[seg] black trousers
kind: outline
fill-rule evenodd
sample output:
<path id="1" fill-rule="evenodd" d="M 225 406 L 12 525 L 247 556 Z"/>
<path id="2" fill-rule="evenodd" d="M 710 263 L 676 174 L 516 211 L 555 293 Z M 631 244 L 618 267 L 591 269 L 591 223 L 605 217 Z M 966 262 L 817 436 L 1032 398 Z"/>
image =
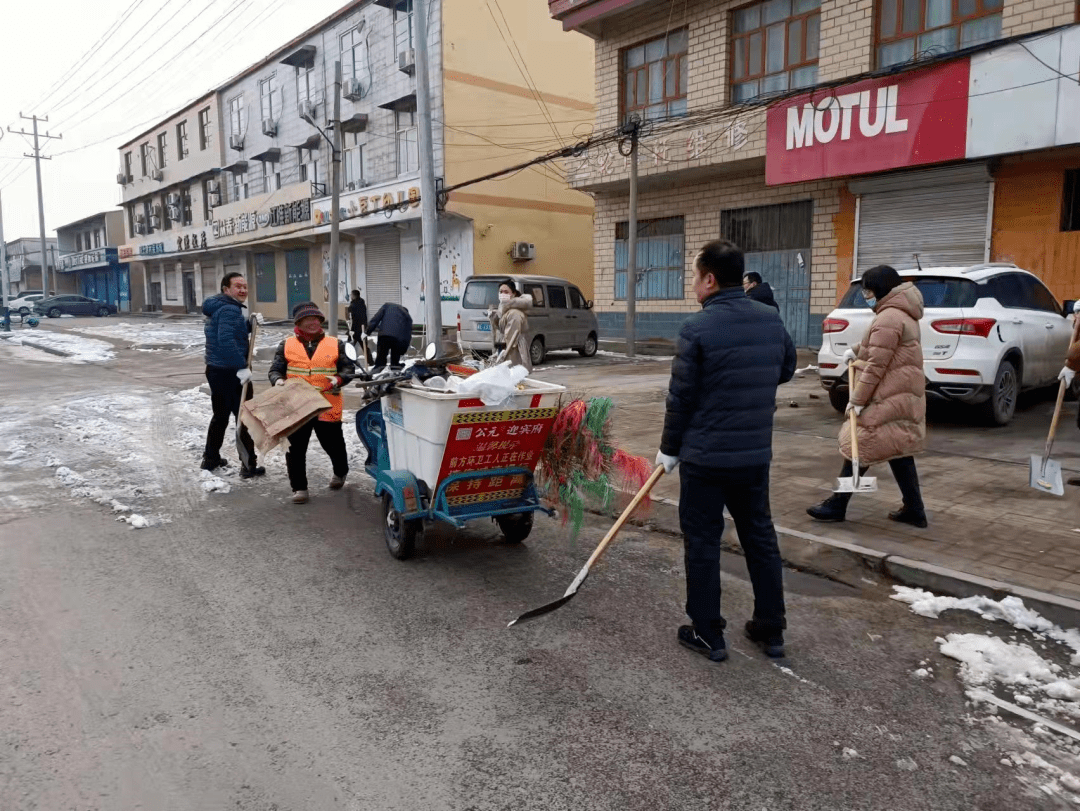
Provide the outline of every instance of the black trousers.
<path id="1" fill-rule="evenodd" d="M 286 465 L 291 487 L 295 491 L 304 491 L 308 489 L 306 466 L 306 453 L 313 430 L 320 444 L 331 460 L 334 475 L 344 478 L 349 472 L 348 455 L 341 422 L 320 421 L 316 416 L 288 436 L 289 447 L 286 453 Z"/>
<path id="2" fill-rule="evenodd" d="M 918 514 L 925 513 L 914 457 L 909 456 L 889 460 L 889 466 L 902 494 L 904 507 Z M 845 478 L 853 476 L 853 463 L 846 459 L 839 475 Z M 849 493 L 838 493 L 833 496 L 846 506 L 850 500 L 853 494 Z M 860 466 L 860 475 L 865 474 L 869 467 Z"/>
<path id="3" fill-rule="evenodd" d="M 211 402 L 213 414 L 208 430 L 203 459 L 214 460 L 219 458 L 225 435 L 228 428 L 230 415 L 238 419 L 243 387 L 236 376 L 236 370 L 207 366 L 205 372 L 211 392 Z M 254 443 L 246 427 L 241 425 L 240 439 L 246 449 L 254 466 L 256 458 Z"/>
<path id="4" fill-rule="evenodd" d="M 701 635 L 710 641 L 721 634 L 727 624 L 721 613 L 721 584 L 720 569 L 721 539 L 725 527 L 724 510 L 726 506 L 733 518 L 744 553 L 754 595 L 754 618 L 763 629 L 779 631 L 786 627 L 782 565 L 769 502 L 769 465 L 726 469 L 710 469 L 683 463 L 680 468 L 681 488 L 679 514 L 684 540 L 687 593 L 686 612 Z"/>
<path id="5" fill-rule="evenodd" d="M 387 356 L 389 353 L 391 365 L 398 365 L 401 357 L 408 349 L 408 344 L 392 337 L 379 335 L 377 339 L 377 355 L 375 360 L 374 367 L 386 367 Z"/>

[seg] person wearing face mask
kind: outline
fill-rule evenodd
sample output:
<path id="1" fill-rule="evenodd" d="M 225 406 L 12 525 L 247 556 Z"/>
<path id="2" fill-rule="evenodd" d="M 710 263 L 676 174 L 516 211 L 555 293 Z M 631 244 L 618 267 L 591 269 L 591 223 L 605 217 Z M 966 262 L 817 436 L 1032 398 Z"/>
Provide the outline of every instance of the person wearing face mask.
<path id="1" fill-rule="evenodd" d="M 528 319 L 526 313 L 533 305 L 533 300 L 530 294 L 520 295 L 513 280 L 509 279 L 500 284 L 498 292 L 499 305 L 489 313 L 498 361 L 508 360 L 514 365 L 524 366 L 531 373 L 532 368 L 528 337 Z"/>
<path id="2" fill-rule="evenodd" d="M 332 462 L 333 474 L 329 487 L 334 490 L 343 488 L 349 470 L 348 457 L 342 426 L 343 399 L 340 388 L 355 377 L 355 366 L 347 355 L 342 341 L 324 334 L 323 329 L 324 316 L 313 302 L 296 305 L 293 312 L 294 334 L 279 345 L 269 372 L 270 383 L 275 386 L 283 386 L 288 378 L 301 378 L 320 391 L 332 407 L 308 421 L 289 436 L 289 447 L 286 453 L 286 467 L 293 492 L 292 503 L 304 504 L 309 500 L 306 467 L 306 451 L 313 431 Z"/>
<path id="3" fill-rule="evenodd" d="M 862 293 L 875 316 L 862 342 L 848 349 L 843 358 L 844 365 L 859 361 L 855 387 L 849 394 L 848 411 L 854 410 L 857 418 L 858 442 L 861 473 L 870 465 L 888 461 L 903 497 L 903 507 L 887 515 L 891 520 L 924 528 L 927 523 L 914 457 L 925 446 L 925 381 L 919 322 L 924 312 L 923 296 L 914 284 L 903 281 L 895 269 L 882 265 L 869 269 L 862 278 Z M 844 522 L 852 493 L 837 493 L 806 511 L 812 518 L 825 522 Z M 840 450 L 846 461 L 839 475 L 845 478 L 852 476 L 850 421 L 845 421 L 839 437 Z"/>

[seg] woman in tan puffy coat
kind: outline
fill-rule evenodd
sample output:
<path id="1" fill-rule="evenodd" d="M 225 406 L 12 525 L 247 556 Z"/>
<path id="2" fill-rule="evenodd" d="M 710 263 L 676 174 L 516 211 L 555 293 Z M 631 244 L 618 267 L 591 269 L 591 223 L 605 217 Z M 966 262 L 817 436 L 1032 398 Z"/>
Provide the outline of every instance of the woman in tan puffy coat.
<path id="1" fill-rule="evenodd" d="M 849 395 L 848 411 L 856 412 L 860 468 L 863 473 L 871 465 L 888 461 L 903 496 L 903 508 L 889 514 L 889 519 L 919 527 L 928 526 L 913 456 L 923 450 L 925 442 L 925 381 L 919 324 L 924 308 L 921 293 L 911 282 L 904 282 L 893 268 L 885 265 L 872 268 L 862 277 L 862 293 L 876 314 L 863 341 L 849 349 L 843 358 L 847 364 L 858 360 L 855 388 Z M 806 511 L 819 521 L 844 521 L 851 493 L 838 493 Z M 846 420 L 839 436 L 840 451 L 846 460 L 840 475 L 846 478 L 852 476 L 850 421 Z"/>

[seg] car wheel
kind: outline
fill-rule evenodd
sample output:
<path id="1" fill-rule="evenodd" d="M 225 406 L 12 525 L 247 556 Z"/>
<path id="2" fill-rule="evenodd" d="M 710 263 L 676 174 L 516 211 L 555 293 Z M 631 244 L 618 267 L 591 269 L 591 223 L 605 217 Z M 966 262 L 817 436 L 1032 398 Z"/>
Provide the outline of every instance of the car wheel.
<path id="1" fill-rule="evenodd" d="M 110 313 L 109 309 L 105 307 L 101 307 L 97 312 L 98 317 L 107 317 Z"/>
<path id="2" fill-rule="evenodd" d="M 597 336 L 593 333 L 590 333 L 586 340 L 584 345 L 578 351 L 581 356 L 587 358 L 595 356 L 598 348 Z"/>
<path id="3" fill-rule="evenodd" d="M 545 345 L 542 337 L 535 337 L 530 346 L 530 360 L 533 367 L 539 365 L 543 362 L 545 355 Z"/>
<path id="4" fill-rule="evenodd" d="M 59 308 L 54 307 L 49 310 L 47 314 L 49 318 L 58 318 L 63 314 Z"/>
<path id="5" fill-rule="evenodd" d="M 30 314 L 30 309 L 24 306 L 19 308 L 18 312 L 20 316 L 24 317 Z"/>
<path id="6" fill-rule="evenodd" d="M 985 405 L 986 414 L 992 424 L 999 426 L 1007 425 L 1014 416 L 1020 389 L 1020 379 L 1015 365 L 1010 361 L 1004 361 L 997 370 L 990 398 Z"/>
<path id="7" fill-rule="evenodd" d="M 846 386 L 835 385 L 829 389 L 828 395 L 830 403 L 835 410 L 841 414 L 845 413 L 849 399 L 849 388 Z"/>

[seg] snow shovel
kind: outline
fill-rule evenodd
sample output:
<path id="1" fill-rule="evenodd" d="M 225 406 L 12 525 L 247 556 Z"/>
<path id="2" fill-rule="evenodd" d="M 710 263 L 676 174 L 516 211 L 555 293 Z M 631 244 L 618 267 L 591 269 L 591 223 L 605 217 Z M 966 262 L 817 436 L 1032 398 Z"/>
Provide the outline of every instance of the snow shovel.
<path id="1" fill-rule="evenodd" d="M 1064 496 L 1064 490 L 1061 467 L 1059 462 L 1050 459 L 1051 452 L 1067 386 L 1063 379 L 1060 384 L 1054 413 L 1043 456 L 1031 455 L 1030 460 L 1030 486 L 1039 491 L 1060 496 Z"/>
<path id="2" fill-rule="evenodd" d="M 573 598 L 588 575 L 591 567 L 600 557 L 641 502 L 650 492 L 665 471 L 663 465 L 658 465 L 652 474 L 604 537 L 562 597 L 541 607 L 527 611 L 509 623 L 507 628 L 552 612 L 563 606 Z"/>
<path id="3" fill-rule="evenodd" d="M 251 471 L 254 467 L 254 461 L 251 457 L 242 439 L 242 432 L 247 432 L 247 427 L 243 424 L 239 411 L 235 420 L 235 441 L 239 459 L 243 468 Z M 248 317 L 249 331 L 249 344 L 247 356 L 247 370 L 251 372 L 259 326 L 255 313 Z M 250 378 L 242 386 L 241 405 L 253 396 L 253 385 Z"/>
<path id="4" fill-rule="evenodd" d="M 862 477 L 860 469 L 857 434 L 857 416 L 854 409 L 849 410 L 852 457 L 852 477 L 838 477 L 834 493 L 865 493 L 876 492 L 878 488 L 876 477 Z M 855 387 L 855 372 L 854 363 L 848 365 L 849 391 L 849 397 L 853 394 Z"/>

